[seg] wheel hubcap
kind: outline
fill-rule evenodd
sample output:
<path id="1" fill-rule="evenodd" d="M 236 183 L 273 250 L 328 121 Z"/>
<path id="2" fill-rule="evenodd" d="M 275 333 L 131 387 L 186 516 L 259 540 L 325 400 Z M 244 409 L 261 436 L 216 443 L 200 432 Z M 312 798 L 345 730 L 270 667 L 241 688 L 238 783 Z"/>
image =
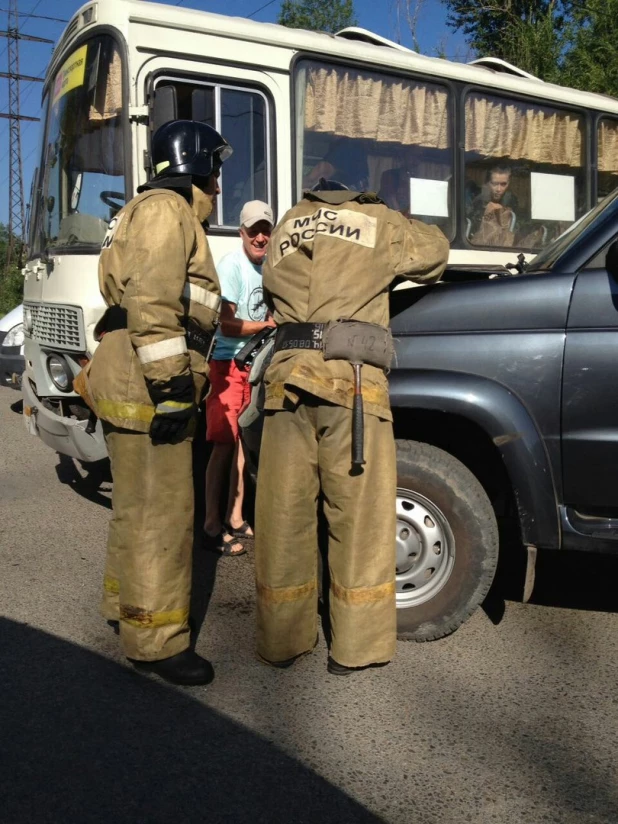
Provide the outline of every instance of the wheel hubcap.
<path id="1" fill-rule="evenodd" d="M 416 606 L 434 597 L 445 584 L 450 576 L 455 561 L 455 544 L 453 534 L 444 515 L 436 505 L 422 495 L 407 489 L 398 488 L 396 510 L 397 519 L 396 534 L 396 566 L 397 608 L 404 608 Z"/>

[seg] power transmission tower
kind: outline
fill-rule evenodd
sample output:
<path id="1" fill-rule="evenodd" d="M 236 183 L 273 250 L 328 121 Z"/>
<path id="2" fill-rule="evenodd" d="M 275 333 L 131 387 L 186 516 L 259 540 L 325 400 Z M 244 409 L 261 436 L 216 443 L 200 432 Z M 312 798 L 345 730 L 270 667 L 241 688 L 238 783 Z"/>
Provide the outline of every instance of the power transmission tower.
<path id="1" fill-rule="evenodd" d="M 8 78 L 9 86 L 9 113 L 0 112 L 0 117 L 9 119 L 9 210 L 8 243 L 6 263 L 6 271 L 8 272 L 10 264 L 17 258 L 20 264 L 25 219 L 21 141 L 21 120 L 38 121 L 39 118 L 23 116 L 20 111 L 19 81 L 24 80 L 31 82 L 43 82 L 43 79 L 19 74 L 19 39 L 53 44 L 51 40 L 21 34 L 19 30 L 18 9 L 18 0 L 9 0 L 7 31 L 0 31 L 0 36 L 8 38 L 8 73 L 0 72 L 0 77 Z"/>

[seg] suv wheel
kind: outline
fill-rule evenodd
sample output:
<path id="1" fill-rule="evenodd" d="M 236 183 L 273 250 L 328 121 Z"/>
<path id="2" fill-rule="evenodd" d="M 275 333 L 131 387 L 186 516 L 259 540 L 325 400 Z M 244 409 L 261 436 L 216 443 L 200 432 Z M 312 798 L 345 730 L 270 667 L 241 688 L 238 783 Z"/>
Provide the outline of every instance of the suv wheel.
<path id="1" fill-rule="evenodd" d="M 492 505 L 479 481 L 460 461 L 441 449 L 420 442 L 397 440 L 398 489 L 397 494 L 397 600 L 398 634 L 401 639 L 420 641 L 434 640 L 450 634 L 468 619 L 485 598 L 494 577 L 498 556 L 498 530 Z"/>

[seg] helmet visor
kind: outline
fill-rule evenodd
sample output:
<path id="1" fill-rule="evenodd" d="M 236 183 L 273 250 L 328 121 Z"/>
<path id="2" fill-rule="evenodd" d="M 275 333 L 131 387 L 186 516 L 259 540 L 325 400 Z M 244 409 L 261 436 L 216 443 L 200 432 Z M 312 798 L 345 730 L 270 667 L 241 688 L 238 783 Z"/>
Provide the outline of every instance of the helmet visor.
<path id="1" fill-rule="evenodd" d="M 228 159 L 233 152 L 232 147 L 224 140 L 223 143 L 212 150 L 212 169 L 215 174 L 218 174 L 224 161 Z"/>
<path id="2" fill-rule="evenodd" d="M 222 144 L 213 150 L 213 157 L 217 160 L 220 165 L 225 161 L 232 155 L 233 151 L 232 147 L 225 141 Z"/>

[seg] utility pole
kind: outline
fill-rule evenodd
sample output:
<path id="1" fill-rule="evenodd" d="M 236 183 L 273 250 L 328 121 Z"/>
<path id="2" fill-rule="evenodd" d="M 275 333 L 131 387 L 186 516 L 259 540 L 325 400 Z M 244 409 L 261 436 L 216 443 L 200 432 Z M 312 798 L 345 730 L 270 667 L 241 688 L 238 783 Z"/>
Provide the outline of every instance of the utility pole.
<path id="1" fill-rule="evenodd" d="M 0 31 L 0 37 L 6 37 L 8 42 L 8 73 L 0 72 L 0 77 L 8 78 L 9 86 L 9 113 L 0 112 L 0 117 L 9 119 L 9 210 L 8 243 L 6 263 L 6 273 L 15 259 L 20 266 L 25 224 L 25 215 L 21 142 L 21 120 L 36 121 L 40 119 L 21 115 L 20 106 L 19 81 L 24 80 L 31 82 L 43 82 L 42 78 L 20 75 L 19 70 L 19 39 L 53 44 L 51 40 L 21 34 L 19 30 L 18 11 L 18 0 L 9 0 L 7 31 Z"/>

